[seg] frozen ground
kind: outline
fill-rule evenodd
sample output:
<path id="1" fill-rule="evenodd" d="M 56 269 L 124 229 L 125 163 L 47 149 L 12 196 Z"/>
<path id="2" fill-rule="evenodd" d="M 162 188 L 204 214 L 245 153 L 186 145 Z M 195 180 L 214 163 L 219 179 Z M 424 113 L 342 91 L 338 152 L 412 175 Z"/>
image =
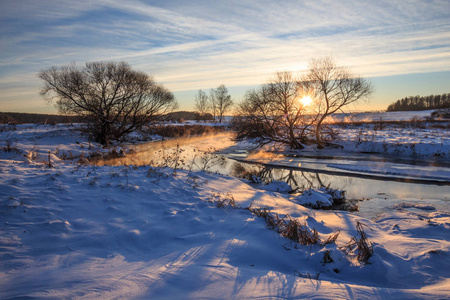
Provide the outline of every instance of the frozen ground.
<path id="1" fill-rule="evenodd" d="M 206 298 L 237 299 L 267 298 L 356 299 L 444 299 L 450 297 L 450 216 L 448 211 L 438 211 L 432 205 L 403 203 L 372 220 L 348 212 L 312 210 L 289 200 L 287 194 L 255 188 L 244 181 L 232 177 L 200 171 L 188 171 L 149 167 L 80 165 L 72 158 L 83 153 L 104 151 L 64 127 L 39 126 L 22 126 L 18 130 L 0 132 L 0 140 L 6 143 L 0 155 L 0 298 L 47 299 L 75 298 L 164 299 Z M 322 240 L 339 230 L 340 234 L 335 244 L 306 246 L 293 242 L 267 227 L 264 220 L 246 209 L 250 207 L 267 207 L 281 216 L 288 215 L 306 224 L 311 231 L 314 227 Z M 354 253 L 347 256 L 339 249 L 357 235 L 355 226 L 357 221 L 367 225 L 364 230 L 375 251 L 366 266 L 358 262 Z M 228 139 L 204 139 L 198 143 L 202 147 L 213 145 L 225 148 L 236 147 Z M 231 199 L 235 201 L 236 209 L 231 206 Z"/>

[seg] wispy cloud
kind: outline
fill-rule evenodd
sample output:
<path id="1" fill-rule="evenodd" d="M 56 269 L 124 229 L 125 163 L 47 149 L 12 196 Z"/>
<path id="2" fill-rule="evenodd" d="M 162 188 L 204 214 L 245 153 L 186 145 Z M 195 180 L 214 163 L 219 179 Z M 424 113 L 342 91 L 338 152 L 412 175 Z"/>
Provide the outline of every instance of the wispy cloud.
<path id="1" fill-rule="evenodd" d="M 29 81 L 36 91 L 39 83 L 35 76 L 36 72 L 52 65 L 99 60 L 126 60 L 136 68 L 155 75 L 157 80 L 162 81 L 172 90 L 190 90 L 213 87 L 219 84 L 234 85 L 250 85 L 262 83 L 275 71 L 304 69 L 308 60 L 315 56 L 334 55 L 339 63 L 347 65 L 363 76 L 379 76 L 414 73 L 450 71 L 450 3 L 446 1 L 357 1 L 277 1 L 261 0 L 239 1 L 233 0 L 212 2 L 204 0 L 182 1 L 116 1 L 112 0 L 78 1 L 23 0 L 2 3 L 0 15 L 0 82 L 13 82 L 29 72 Z M 8 86 L 0 85 L 4 95 L 18 92 L 15 88 L 7 91 Z"/>

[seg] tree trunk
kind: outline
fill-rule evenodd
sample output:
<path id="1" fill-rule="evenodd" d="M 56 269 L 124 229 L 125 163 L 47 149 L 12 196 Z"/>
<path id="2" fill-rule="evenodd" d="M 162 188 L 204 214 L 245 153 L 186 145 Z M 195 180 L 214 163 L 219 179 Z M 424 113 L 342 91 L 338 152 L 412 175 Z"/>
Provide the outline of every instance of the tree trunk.
<path id="1" fill-rule="evenodd" d="M 318 149 L 322 149 L 324 148 L 324 144 L 322 140 L 321 139 L 321 135 L 320 137 L 322 123 L 325 118 L 328 115 L 324 114 L 319 120 L 316 126 L 316 129 L 315 134 L 316 140 L 318 147 Z"/>
<path id="2" fill-rule="evenodd" d="M 290 147 L 293 149 L 304 149 L 304 147 L 298 140 L 295 136 L 292 126 L 291 125 L 289 129 L 289 133 Z"/>

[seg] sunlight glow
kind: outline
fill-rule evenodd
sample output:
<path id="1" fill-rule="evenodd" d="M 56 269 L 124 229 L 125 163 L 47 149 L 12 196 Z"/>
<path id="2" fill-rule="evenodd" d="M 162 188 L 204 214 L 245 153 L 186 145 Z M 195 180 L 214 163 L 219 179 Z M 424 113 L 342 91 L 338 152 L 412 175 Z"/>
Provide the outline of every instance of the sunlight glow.
<path id="1" fill-rule="evenodd" d="M 313 99 L 309 96 L 304 96 L 304 97 L 300 99 L 301 103 L 305 106 L 309 106 L 311 104 L 312 100 Z"/>

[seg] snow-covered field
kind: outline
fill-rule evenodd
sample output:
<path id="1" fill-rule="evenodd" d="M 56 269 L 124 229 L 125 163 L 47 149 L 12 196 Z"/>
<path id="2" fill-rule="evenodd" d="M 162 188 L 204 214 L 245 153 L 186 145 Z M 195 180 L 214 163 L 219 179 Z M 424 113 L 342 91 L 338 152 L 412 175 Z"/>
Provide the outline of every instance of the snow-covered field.
<path id="1" fill-rule="evenodd" d="M 408 121 L 412 119 L 423 119 L 431 116 L 431 113 L 436 110 L 425 110 L 423 111 L 402 111 L 380 112 L 373 112 L 351 113 L 337 113 L 330 116 L 327 120 L 336 122 L 340 122 L 344 121 L 349 122 L 356 121 L 363 122 L 380 121 L 378 120 L 391 121 Z"/>
<path id="2" fill-rule="evenodd" d="M 437 210 L 430 205 L 405 203 L 397 206 L 372 220 L 348 212 L 315 210 L 300 205 L 288 195 L 235 178 L 203 171 L 174 170 L 166 167 L 154 168 L 147 166 L 97 166 L 78 163 L 76 157 L 98 151 L 104 151 L 65 126 L 21 126 L 16 130 L 0 132 L 0 140 L 4 143 L 0 158 L 0 299 L 53 299 L 74 298 L 97 299 L 250 299 L 254 298 L 371 299 L 445 299 L 450 297 L 450 210 Z M 307 226 L 307 231 L 315 229 L 321 241 L 340 231 L 336 243 L 304 245 L 294 242 L 266 225 L 264 218 L 257 216 L 254 209 L 267 206 L 273 216 L 288 216 Z M 357 260 L 356 251 L 345 255 L 342 249 L 353 237 L 361 238 L 356 229 L 357 222 L 362 222 L 365 233 L 373 248 L 373 254 L 366 265 Z M 220 148 L 239 147 L 224 136 L 221 140 L 204 138 L 198 144 L 204 148 L 210 145 Z M 433 150 L 416 150 L 424 157 L 439 149 L 435 144 Z M 443 133 L 441 142 L 448 146 L 448 137 Z M 416 137 L 416 146 L 422 143 Z"/>
<path id="3" fill-rule="evenodd" d="M 400 128 L 393 125 L 388 125 L 382 130 L 375 130 L 367 126 L 359 128 L 353 128 L 341 129 L 337 140 L 347 151 L 377 153 L 386 154 L 393 157 L 407 157 L 417 159 L 450 158 L 450 136 L 448 130 L 432 128 Z"/>

